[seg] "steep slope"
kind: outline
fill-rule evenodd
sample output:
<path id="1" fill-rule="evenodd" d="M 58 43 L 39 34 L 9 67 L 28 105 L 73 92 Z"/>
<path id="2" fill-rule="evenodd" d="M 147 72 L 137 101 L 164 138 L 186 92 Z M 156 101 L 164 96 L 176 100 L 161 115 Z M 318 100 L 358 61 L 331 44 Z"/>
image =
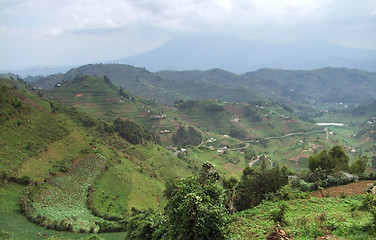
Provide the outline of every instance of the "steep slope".
<path id="1" fill-rule="evenodd" d="M 47 101 L 29 92 L 26 85 L 20 81 L 0 79 L 0 98 L 0 145 L 1 189 L 11 181 L 29 185 L 24 194 L 17 192 L 19 199 L 22 195 L 21 208 L 28 218 L 42 226 L 58 230 L 67 230 L 79 232 L 115 231 L 124 229 L 124 218 L 132 207 L 163 209 L 166 202 L 162 197 L 165 181 L 181 176 L 185 176 L 196 163 L 189 165 L 155 142 L 141 131 L 142 127 L 124 122 L 122 130 L 112 123 L 105 123 L 75 109 L 55 102 Z M 130 132 L 141 137 L 140 144 L 133 144 L 124 138 L 120 131 Z M 19 206 L 14 212 L 7 212 L 6 217 L 21 219 Z M 9 202 L 0 201 L 0 211 L 5 213 Z M 16 227 L 3 229 L 10 233 L 23 231 Z M 10 226 L 1 223 L 8 220 L 0 215 L 0 226 Z M 32 229 L 32 223 L 25 224 Z M 122 120 L 116 122 L 121 124 Z"/>
<path id="2" fill-rule="evenodd" d="M 171 144 L 171 134 L 166 134 L 166 131 L 170 132 L 174 132 L 179 123 L 175 120 L 176 113 L 169 107 L 152 100 L 145 100 L 113 84 L 107 77 L 85 76 L 77 76 L 71 80 L 63 82 L 60 86 L 43 92 L 44 97 L 57 101 L 70 106 L 79 108 L 88 113 L 96 117 L 108 121 L 112 121 L 117 117 L 134 121 L 144 126 L 145 128 L 159 136 L 161 142 L 167 145 Z"/>

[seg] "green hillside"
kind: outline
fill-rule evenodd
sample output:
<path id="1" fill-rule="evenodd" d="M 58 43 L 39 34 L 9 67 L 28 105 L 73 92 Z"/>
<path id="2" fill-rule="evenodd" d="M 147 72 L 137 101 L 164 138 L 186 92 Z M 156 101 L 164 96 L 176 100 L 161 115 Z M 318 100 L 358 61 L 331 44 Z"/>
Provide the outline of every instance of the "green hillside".
<path id="1" fill-rule="evenodd" d="M 367 139 L 366 135 L 357 140 L 353 135 L 354 132 L 362 131 L 365 118 L 360 116 L 356 121 L 353 117 L 328 113 L 324 115 L 312 113 L 310 119 L 319 122 L 345 121 L 346 127 L 320 127 L 313 123 L 305 122 L 296 117 L 292 109 L 286 105 L 270 101 L 259 101 L 252 103 L 230 103 L 213 100 L 194 101 L 190 100 L 177 100 L 173 106 L 166 106 L 151 100 L 144 100 L 116 86 L 107 77 L 83 76 L 76 76 L 73 80 L 67 81 L 49 91 L 43 91 L 44 96 L 67 105 L 76 107 L 97 117 L 111 122 L 114 118 L 119 117 L 137 122 L 156 134 L 164 146 L 175 146 L 180 144 L 173 142 L 173 137 L 180 126 L 192 126 L 200 130 L 203 140 L 200 146 L 207 147 L 213 150 L 197 150 L 196 154 L 191 153 L 184 157 L 194 162 L 213 161 L 220 166 L 220 170 L 233 172 L 235 168 L 238 175 L 252 160 L 245 160 L 241 154 L 238 161 L 232 161 L 237 157 L 231 157 L 224 159 L 216 152 L 225 146 L 231 149 L 235 148 L 240 152 L 245 149 L 248 151 L 255 152 L 256 156 L 266 155 L 274 161 L 295 168 L 305 169 L 309 155 L 335 144 L 348 145 L 347 150 L 354 160 L 361 152 L 373 152 L 373 139 L 364 146 L 362 139 Z M 216 139 L 216 142 L 204 143 L 212 138 Z M 359 150 L 354 153 L 350 152 L 354 148 Z M 222 159 L 216 163 L 216 159 Z"/>
<path id="2" fill-rule="evenodd" d="M 24 222 L 20 207 L 28 218 L 39 225 L 58 230 L 68 230 L 76 232 L 100 232 L 124 230 L 123 220 L 133 206 L 138 209 L 146 208 L 163 209 L 166 203 L 162 195 L 164 184 L 167 180 L 188 174 L 195 163 L 189 165 L 180 159 L 138 130 L 133 134 L 141 134 L 140 144 L 133 144 L 123 138 L 120 131 L 129 131 L 125 129 L 117 129 L 112 122 L 106 123 L 71 107 L 39 98 L 37 90 L 33 95 L 21 81 L 1 79 L 0 95 L 1 109 L 0 139 L 1 149 L 0 159 L 1 173 L 0 230 L 10 233 L 20 239 L 33 239 L 17 233 L 34 231 L 33 236 L 42 231 L 31 222 L 25 223 L 25 229 L 21 230 L 18 225 L 6 224 L 7 219 Z M 143 129 L 131 124 L 123 127 Z M 7 198 L 17 202 L 10 206 Z"/>
<path id="3" fill-rule="evenodd" d="M 342 104 L 331 105 L 332 109 L 320 108 L 306 115 L 310 122 L 301 121 L 290 106 L 253 95 L 248 96 L 253 100 L 236 103 L 215 99 L 195 100 L 195 96 L 210 96 L 208 89 L 215 89 L 214 93 L 233 94 L 232 98 L 245 96 L 249 90 L 245 88 L 241 91 L 203 81 L 177 81 L 169 87 L 176 96 L 191 96 L 193 99 L 176 98 L 173 105 L 167 106 L 154 100 L 144 99 L 119 86 L 106 74 L 86 75 L 78 70 L 114 67 L 113 71 L 118 73 L 120 65 L 86 65 L 71 71 L 71 77 L 64 79 L 49 90 L 42 90 L 30 87 L 20 80 L 0 79 L 0 163 L 1 171 L 0 194 L 0 238 L 29 239 L 51 238 L 56 239 L 78 239 L 96 236 L 106 239 L 133 239 L 138 234 L 149 237 L 156 232 L 162 236 L 167 230 L 179 234 L 177 229 L 167 225 L 172 218 L 183 220 L 185 216 L 170 216 L 177 209 L 170 204 L 179 204 L 179 212 L 187 208 L 192 220 L 202 216 L 207 226 L 213 219 L 205 218 L 216 211 L 221 211 L 232 239 L 265 239 L 265 235 L 271 233 L 284 216 L 283 231 L 297 239 L 313 239 L 332 235 L 350 239 L 374 237 L 373 219 L 376 213 L 361 208 L 367 198 L 361 196 L 349 197 L 343 192 L 340 198 L 318 199 L 300 191 L 322 190 L 323 186 L 341 184 L 361 178 L 376 179 L 370 167 L 350 178 L 346 173 L 308 170 L 308 157 L 341 145 L 349 165 L 341 170 L 354 172 L 352 164 L 364 158 L 368 164 L 376 152 L 373 103 L 359 107 L 365 114 L 342 111 Z M 150 86 L 157 93 L 165 80 L 139 68 L 127 66 L 123 69 L 134 81 L 134 76 L 140 75 L 136 88 L 146 89 L 140 86 Z M 230 215 L 232 203 L 241 210 L 243 194 L 251 194 L 247 206 L 259 199 L 260 206 Z M 218 69 L 205 72 L 224 84 L 225 78 L 219 76 L 235 77 Z M 288 182 L 287 175 L 293 175 L 292 185 L 274 189 L 270 195 L 265 194 L 276 185 Z M 172 198 L 180 189 L 185 189 L 179 199 Z M 211 197 L 222 204 L 219 209 Z M 262 192 L 262 198 L 256 195 L 257 191 Z M 210 196 L 200 196 L 204 192 Z"/>
<path id="4" fill-rule="evenodd" d="M 374 94 L 376 87 L 376 77 L 375 73 L 353 69 L 339 68 L 324 68 L 315 70 L 300 70 L 262 69 L 242 75 L 233 74 L 219 69 L 215 69 L 206 71 L 163 71 L 156 73 L 158 76 L 171 81 L 185 82 L 198 81 L 234 89 L 241 87 L 246 87 L 254 92 L 261 93 L 265 96 L 280 101 L 289 101 L 297 103 L 308 103 L 314 105 L 333 102 L 351 104 L 357 104 L 366 102 L 374 99 Z M 237 101 L 233 98 L 226 101 Z M 218 98 L 222 100 L 226 99 Z"/>
<path id="5" fill-rule="evenodd" d="M 40 78 L 33 79 L 31 84 L 44 89 L 48 89 L 52 88 L 58 83 L 74 79 L 77 76 L 88 75 L 101 77 L 106 76 L 115 84 L 136 95 L 149 99 L 154 99 L 166 104 L 172 104 L 175 100 L 184 99 L 204 100 L 209 98 L 220 99 L 224 101 L 239 102 L 259 101 L 265 99 L 262 94 L 254 92 L 250 89 L 243 88 L 240 86 L 234 89 L 231 85 L 223 87 L 215 82 L 209 83 L 200 78 L 193 78 L 189 77 L 189 80 L 185 81 L 181 79 L 166 79 L 148 71 L 143 68 L 138 68 L 133 66 L 118 64 L 91 64 L 72 69 L 64 74 L 58 74 Z M 223 76 L 224 71 L 213 71 L 213 79 L 221 79 L 221 82 L 230 81 L 227 77 L 232 74 L 230 72 Z"/>
<path id="6" fill-rule="evenodd" d="M 107 77 L 85 76 L 78 76 L 73 79 L 62 83 L 59 87 L 55 87 L 48 91 L 43 91 L 44 97 L 61 103 L 70 106 L 78 108 L 91 115 L 110 122 L 117 117 L 134 121 L 136 121 L 150 131 L 158 135 L 162 143 L 167 144 L 171 144 L 171 138 L 172 134 L 168 134 L 165 132 L 174 132 L 177 127 L 178 123 L 175 119 L 175 114 L 170 107 L 161 104 L 153 100 L 145 100 L 115 85 Z"/>
<path id="7" fill-rule="evenodd" d="M 249 86 L 269 94 L 275 94 L 295 102 L 315 104 L 329 103 L 333 102 L 349 104 L 357 104 L 366 102 L 374 99 L 374 94 L 376 87 L 376 74 L 355 69 L 337 68 L 321 68 L 323 69 L 301 71 L 262 69 L 257 71 L 244 74 L 245 82 Z"/>

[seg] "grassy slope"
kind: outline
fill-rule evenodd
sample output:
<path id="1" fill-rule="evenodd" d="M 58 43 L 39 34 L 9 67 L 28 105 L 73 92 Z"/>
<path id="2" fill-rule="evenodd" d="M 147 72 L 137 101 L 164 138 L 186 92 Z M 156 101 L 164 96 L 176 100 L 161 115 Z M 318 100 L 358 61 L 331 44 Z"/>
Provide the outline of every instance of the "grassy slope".
<path id="1" fill-rule="evenodd" d="M 29 93 L 19 86 L 17 91 L 8 89 L 4 90 L 5 96 L 12 100 L 17 100 L 22 105 L 15 104 L 20 110 L 10 114 L 8 120 L 4 119 L 0 127 L 1 133 L 1 144 L 5 147 L 1 151 L 2 176 L 10 179 L 15 178 L 24 181 L 38 182 L 38 185 L 49 191 L 54 191 L 54 183 L 60 179 L 64 182 L 64 175 L 70 176 L 59 172 L 63 169 L 68 170 L 75 166 L 73 162 L 89 153 L 100 153 L 108 159 L 108 170 L 102 172 L 101 176 L 96 179 L 94 195 L 96 196 L 94 203 L 102 214 L 111 213 L 121 214 L 127 212 L 132 207 L 143 208 L 150 207 L 162 209 L 165 204 L 162 194 L 164 183 L 167 179 L 184 176 L 190 172 L 186 163 L 177 158 L 173 154 L 157 144 L 150 142 L 145 145 L 132 145 L 115 135 L 108 135 L 98 132 L 95 127 L 84 127 L 82 122 L 87 116 L 55 103 L 52 104 Z M 9 199 L 1 202 L 0 211 L 11 214 L 17 222 L 27 222 L 26 218 L 21 215 L 19 207 L 10 209 L 14 212 L 9 212 L 8 201 L 11 197 L 18 205 L 22 187 L 13 187 L 11 183 L 1 188 L 10 189 L 1 199 Z M 7 232 L 15 234 L 19 231 L 19 236 L 27 236 L 30 232 L 21 230 L 15 222 L 12 226 L 0 224 Z M 103 196 L 107 198 L 113 195 L 119 198 L 111 201 L 120 209 L 112 208 L 108 211 L 109 202 L 101 202 Z M 42 192 L 36 194 L 41 202 L 50 206 L 53 203 L 41 200 L 48 192 Z M 39 229 L 34 234 L 42 229 L 28 222 L 29 229 Z M 34 148 L 27 147 L 30 142 L 35 144 Z M 78 171 L 77 177 L 81 176 L 85 171 Z M 2 111 L 11 103 L 6 105 L 2 105 Z M 123 183 L 124 188 L 119 189 L 119 184 Z M 51 113 L 54 108 L 59 109 L 53 114 Z M 94 120 L 94 125 L 98 125 L 98 121 Z M 81 199 L 86 198 L 86 196 L 76 198 Z M 84 182 L 69 184 L 76 185 Z M 8 83 L 2 79 L 1 83 Z M 2 218 L 2 223 L 7 218 Z M 26 237 L 19 237 L 26 239 L 31 239 Z M 47 183 L 42 183 L 47 179 Z"/>
<path id="2" fill-rule="evenodd" d="M 231 127 L 245 134 L 245 140 L 263 139 L 271 137 L 280 137 L 292 133 L 302 132 L 303 134 L 277 139 L 268 139 L 264 145 L 252 142 L 251 149 L 260 154 L 265 154 L 274 160 L 293 168 L 306 168 L 306 160 L 309 155 L 335 144 L 357 146 L 351 137 L 351 131 L 359 131 L 359 128 L 341 128 L 341 133 L 331 135 L 328 140 L 323 127 L 319 127 L 313 124 L 301 121 L 276 103 L 265 102 L 257 105 L 220 103 L 208 100 L 198 102 L 194 107 L 176 110 L 176 108 L 164 106 L 153 101 L 140 99 L 128 93 L 132 100 L 119 96 L 119 88 L 105 82 L 102 77 L 87 76 L 76 80 L 63 83 L 60 87 L 44 94 L 49 97 L 67 104 L 74 106 L 103 119 L 111 120 L 116 117 L 120 117 L 133 119 L 142 124 L 147 128 L 157 133 L 162 130 L 168 130 L 172 133 L 159 135 L 162 142 L 166 145 L 172 144 L 171 136 L 180 124 L 186 124 L 196 126 L 209 136 L 219 140 L 223 134 L 229 134 Z M 224 111 L 211 112 L 206 109 L 214 104 L 223 106 Z M 245 114 L 245 107 L 251 107 L 260 120 L 255 120 L 254 116 Z M 330 115 L 331 119 L 315 118 L 316 121 L 342 121 L 341 117 L 335 120 L 335 115 Z M 215 161 L 216 155 L 207 154 L 202 156 L 201 160 Z M 212 144 L 216 149 L 222 145 L 228 145 L 229 141 L 219 141 Z M 166 114 L 168 118 L 152 120 L 153 115 Z M 231 149 L 240 142 L 236 140 L 230 144 Z M 321 132 L 304 133 L 317 130 L 321 130 Z M 236 119 L 240 118 L 239 122 L 230 121 Z M 235 164 L 243 169 L 243 165 Z M 329 127 L 329 132 L 334 128 Z M 351 149 L 347 149 L 349 154 Z"/>
<path id="3" fill-rule="evenodd" d="M 370 212 L 355 210 L 351 210 L 352 207 L 360 205 L 363 196 L 355 196 L 344 198 L 314 198 L 287 201 L 288 208 L 286 213 L 287 225 L 284 229 L 286 230 L 288 234 L 296 239 L 315 239 L 330 234 L 341 238 L 338 239 L 373 239 L 376 237 L 375 233 L 370 230 L 364 232 L 363 228 L 372 223 L 372 218 Z M 235 239 L 265 239 L 266 235 L 273 231 L 273 222 L 268 217 L 270 212 L 278 208 L 282 202 L 271 203 L 266 202 L 254 208 L 235 214 L 231 226 L 231 230 Z"/>
<path id="4" fill-rule="evenodd" d="M 175 114 L 170 107 L 162 105 L 152 100 L 145 100 L 135 96 L 123 90 L 129 97 L 127 98 L 119 95 L 120 88 L 104 81 L 103 77 L 86 76 L 73 80 L 62 83 L 60 87 L 55 87 L 54 89 L 44 93 L 45 97 L 57 101 L 67 105 L 76 107 L 94 116 L 104 120 L 112 121 L 115 117 L 119 117 L 134 120 L 146 127 L 149 130 L 154 132 L 158 135 L 161 130 L 168 130 L 173 132 L 176 127 L 177 123 L 174 119 Z M 171 144 L 171 134 L 160 135 L 162 141 Z M 167 118 L 159 119 L 153 119 L 154 116 L 160 116 L 167 113 Z"/>

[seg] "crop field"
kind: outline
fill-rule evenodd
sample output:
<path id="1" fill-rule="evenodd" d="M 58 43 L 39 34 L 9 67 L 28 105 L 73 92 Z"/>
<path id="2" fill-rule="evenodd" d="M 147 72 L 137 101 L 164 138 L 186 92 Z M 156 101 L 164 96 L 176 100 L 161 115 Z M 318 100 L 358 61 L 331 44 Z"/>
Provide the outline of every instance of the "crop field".
<path id="1" fill-rule="evenodd" d="M 374 180 L 368 180 L 366 181 L 361 181 L 353 183 L 347 184 L 349 185 L 336 186 L 328 188 L 326 188 L 322 191 L 324 195 L 324 196 L 337 197 L 345 195 L 350 196 L 359 195 L 364 193 L 365 189 L 367 189 L 371 184 L 375 182 Z M 311 194 L 312 195 L 318 197 L 322 197 L 321 192 L 317 191 Z"/>
<path id="2" fill-rule="evenodd" d="M 100 220 L 99 218 L 94 216 L 89 210 L 86 205 L 88 188 L 94 181 L 96 177 L 100 172 L 107 160 L 104 157 L 96 155 L 87 155 L 75 160 L 71 171 L 51 179 L 41 187 L 35 195 L 32 205 L 32 217 L 38 221 L 40 225 L 55 227 L 54 225 L 60 225 L 65 229 L 71 228 L 71 231 L 78 232 L 97 232 L 99 229 L 95 222 Z"/>

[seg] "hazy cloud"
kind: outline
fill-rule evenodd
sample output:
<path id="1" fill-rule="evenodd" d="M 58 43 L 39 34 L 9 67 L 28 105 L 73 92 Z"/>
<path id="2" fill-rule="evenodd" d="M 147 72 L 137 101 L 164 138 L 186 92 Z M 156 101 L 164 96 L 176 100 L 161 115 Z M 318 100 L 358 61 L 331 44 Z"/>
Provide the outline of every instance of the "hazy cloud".
<path id="1" fill-rule="evenodd" d="M 9 53 L 9 44 L 14 49 L 25 47 L 20 53 L 29 54 L 35 54 L 30 49 L 38 49 L 45 53 L 62 52 L 56 55 L 56 59 L 49 58 L 52 64 L 67 64 L 70 60 L 64 49 L 82 49 L 78 53 L 74 53 L 77 60 L 83 63 L 91 59 L 108 59 L 130 55 L 155 47 L 174 35 L 192 32 L 216 32 L 235 35 L 258 41 L 286 41 L 301 37 L 314 36 L 349 46 L 355 47 L 376 49 L 376 0 L 368 0 L 351 1 L 345 0 L 188 0 L 53 0 L 0 0 L 0 33 L 1 39 L 0 54 Z M 32 64 L 32 62 L 10 60 L 6 62 L 0 62 L 1 65 Z M 36 63 L 46 63 L 42 55 L 31 58 Z M 88 45 L 96 45 L 98 49 L 106 48 L 107 51 L 88 49 Z M 28 49 L 23 42 L 26 37 L 33 45 Z M 85 45 L 87 40 L 92 42 Z"/>

